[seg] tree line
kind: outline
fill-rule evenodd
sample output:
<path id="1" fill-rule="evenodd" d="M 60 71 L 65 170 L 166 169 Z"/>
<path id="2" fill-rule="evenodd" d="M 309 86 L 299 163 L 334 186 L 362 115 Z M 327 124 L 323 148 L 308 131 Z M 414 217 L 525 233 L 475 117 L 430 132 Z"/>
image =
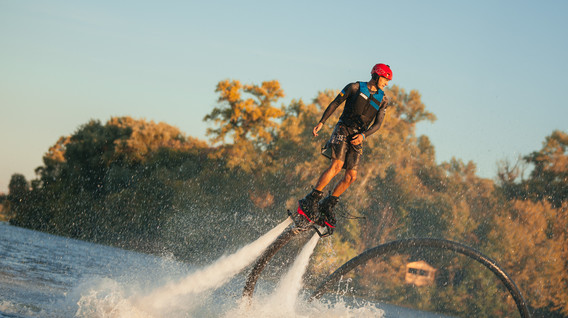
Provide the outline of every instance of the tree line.
<path id="1" fill-rule="evenodd" d="M 11 224 L 60 235 L 162 255 L 169 254 L 194 263 L 204 263 L 253 240 L 286 217 L 286 213 L 310 189 L 328 163 L 318 151 L 333 128 L 328 124 L 317 139 L 310 133 L 337 92 L 321 91 L 309 104 L 300 99 L 281 106 L 276 105 L 284 95 L 278 80 L 245 85 L 235 80 L 224 80 L 217 84 L 218 103 L 204 119 L 213 126 L 208 131 L 209 141 L 198 140 L 167 124 L 127 117 L 113 117 L 104 124 L 94 119 L 80 126 L 72 135 L 61 137 L 46 153 L 33 181 L 15 173 L 9 183 L 9 193 L 3 199 L 3 212 Z M 415 237 L 439 237 L 465 243 L 498 261 L 516 282 L 535 313 L 542 316 L 563 317 L 568 316 L 568 217 L 568 134 L 556 130 L 546 137 L 542 148 L 513 163 L 502 162 L 495 180 L 480 178 L 473 163 L 454 158 L 448 162 L 436 164 L 435 149 L 428 137 L 415 134 L 418 122 L 435 120 L 435 115 L 427 111 L 419 93 L 394 86 L 386 92 L 392 104 L 381 130 L 367 140 L 357 182 L 342 197 L 338 210 L 338 230 L 315 253 L 310 269 L 312 284 L 366 249 L 392 240 Z M 469 261 L 446 252 L 413 249 L 372 262 L 353 275 L 351 286 L 354 293 L 373 299 L 461 316 L 509 316 L 516 308 L 504 289 L 488 271 Z M 436 281 L 432 286 L 419 287 L 404 284 L 404 263 L 422 259 L 438 269 Z M 340 116 L 337 111 L 330 123 Z"/>

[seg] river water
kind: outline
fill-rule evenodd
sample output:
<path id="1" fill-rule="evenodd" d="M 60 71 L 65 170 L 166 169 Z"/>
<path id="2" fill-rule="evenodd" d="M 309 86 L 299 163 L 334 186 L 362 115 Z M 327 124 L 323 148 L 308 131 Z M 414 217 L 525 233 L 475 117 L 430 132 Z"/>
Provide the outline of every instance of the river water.
<path id="1" fill-rule="evenodd" d="M 317 301 L 309 303 L 301 290 L 301 277 L 319 237 L 312 238 L 299 255 L 297 260 L 278 286 L 261 289 L 256 293 L 252 304 L 241 301 L 247 266 L 275 239 L 289 223 L 284 222 L 262 237 L 233 254 L 225 256 L 208 266 L 197 268 L 167 257 L 158 257 L 51 235 L 12 226 L 0 222 L 0 317 L 22 318 L 33 317 L 126 317 L 130 318 L 147 317 L 314 317 L 443 317 L 438 315 L 382 304 L 361 303 L 348 305 L 339 298 L 323 303 Z"/>

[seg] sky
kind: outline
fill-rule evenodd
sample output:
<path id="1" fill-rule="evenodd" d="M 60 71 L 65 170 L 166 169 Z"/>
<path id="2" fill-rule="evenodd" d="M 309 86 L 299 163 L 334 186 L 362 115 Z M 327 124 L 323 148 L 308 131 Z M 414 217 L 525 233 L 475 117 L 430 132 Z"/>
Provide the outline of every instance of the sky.
<path id="1" fill-rule="evenodd" d="M 35 179 L 34 169 L 42 165 L 42 157 L 60 136 L 69 136 L 92 118 L 104 123 L 112 117 L 121 116 L 164 122 L 177 127 L 187 135 L 207 140 L 206 129 L 212 126 L 202 120 L 217 104 L 216 84 L 221 80 L 234 79 L 246 84 L 258 84 L 270 80 L 278 80 L 287 96 L 280 103 L 286 105 L 295 98 L 309 102 L 325 89 L 341 90 L 348 82 L 369 80 L 371 67 L 377 63 L 389 64 L 394 73 L 392 83 L 408 91 L 418 90 L 427 110 L 435 114 L 437 121 L 418 123 L 417 134 L 428 136 L 435 148 L 437 161 L 441 164 L 454 158 L 476 164 L 478 176 L 495 179 L 499 161 L 515 162 L 519 157 L 540 149 L 546 137 L 556 130 L 568 132 L 568 108 L 565 99 L 568 69 L 568 1 L 441 1 L 365 1 L 295 1 L 242 0 L 238 1 L 132 1 L 35 0 L 23 1 L 0 0 L 0 192 L 7 193 L 11 176 L 16 173 Z"/>

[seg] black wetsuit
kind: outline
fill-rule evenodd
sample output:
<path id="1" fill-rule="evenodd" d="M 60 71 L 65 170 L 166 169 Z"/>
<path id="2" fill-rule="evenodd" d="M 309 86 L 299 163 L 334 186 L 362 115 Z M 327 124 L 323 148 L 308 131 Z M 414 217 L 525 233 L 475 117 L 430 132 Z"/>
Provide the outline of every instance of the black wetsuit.
<path id="1" fill-rule="evenodd" d="M 320 123 L 324 123 L 343 102 L 345 102 L 344 110 L 338 122 L 330 139 L 322 149 L 322 154 L 333 159 L 339 159 L 345 162 L 344 169 L 356 169 L 362 152 L 362 144 L 358 145 L 354 145 L 350 143 L 351 139 L 358 134 L 362 134 L 367 137 L 379 130 L 383 122 L 388 104 L 388 99 L 384 96 L 384 92 L 380 89 L 372 95 L 369 90 L 366 82 L 355 82 L 347 85 L 340 93 L 329 105 L 320 119 Z"/>
<path id="2" fill-rule="evenodd" d="M 364 88 L 364 92 L 360 92 L 360 82 L 355 82 L 347 85 L 340 93 L 329 105 L 326 109 L 320 120 L 323 124 L 345 100 L 345 107 L 339 121 L 351 128 L 356 129 L 367 137 L 377 131 L 381 127 L 385 114 L 388 102 L 383 91 L 379 89 L 377 93 L 374 94 L 375 98 L 368 98 L 369 90 Z M 376 97 L 382 98 L 378 102 Z M 362 82 L 365 86 L 368 83 Z M 374 124 L 369 127 L 372 122 Z"/>

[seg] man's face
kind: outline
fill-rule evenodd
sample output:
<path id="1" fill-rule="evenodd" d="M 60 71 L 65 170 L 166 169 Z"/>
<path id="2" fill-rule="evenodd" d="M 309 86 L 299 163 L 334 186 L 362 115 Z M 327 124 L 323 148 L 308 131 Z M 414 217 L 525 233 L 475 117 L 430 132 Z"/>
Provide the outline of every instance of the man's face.
<path id="1" fill-rule="evenodd" d="M 381 89 L 381 90 L 388 85 L 389 81 L 387 78 L 381 76 L 381 78 L 380 76 L 378 82 L 377 86 L 378 84 L 379 89 Z"/>

